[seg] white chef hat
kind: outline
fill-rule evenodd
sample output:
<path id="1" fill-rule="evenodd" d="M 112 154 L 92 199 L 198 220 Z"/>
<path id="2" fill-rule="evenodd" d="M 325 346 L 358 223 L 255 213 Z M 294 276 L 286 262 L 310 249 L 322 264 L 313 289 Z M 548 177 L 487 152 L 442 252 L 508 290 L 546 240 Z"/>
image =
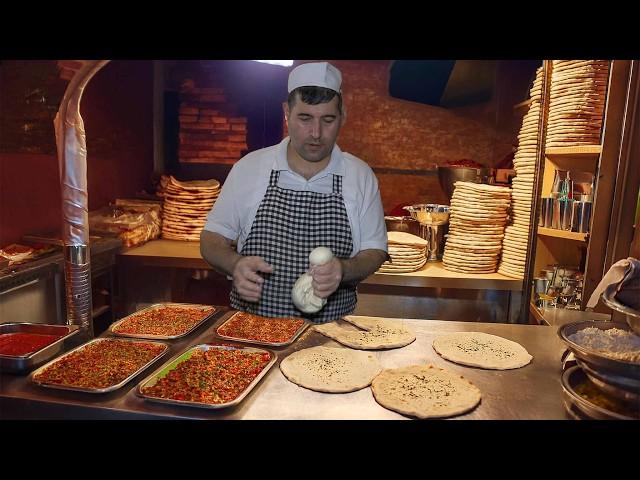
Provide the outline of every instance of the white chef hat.
<path id="1" fill-rule="evenodd" d="M 318 62 L 316 63 L 308 63 L 302 64 L 293 69 L 290 74 L 288 80 L 288 92 L 290 93 L 297 88 L 305 86 L 314 86 L 327 88 L 340 93 L 342 78 L 340 71 L 332 65 L 326 62 Z"/>

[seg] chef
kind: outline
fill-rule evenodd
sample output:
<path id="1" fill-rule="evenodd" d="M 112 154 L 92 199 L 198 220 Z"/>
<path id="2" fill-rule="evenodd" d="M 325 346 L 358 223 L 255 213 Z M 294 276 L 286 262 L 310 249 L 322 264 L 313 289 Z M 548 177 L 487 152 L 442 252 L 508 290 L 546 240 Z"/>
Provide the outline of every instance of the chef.
<path id="1" fill-rule="evenodd" d="M 324 323 L 352 313 L 356 306 L 356 285 L 376 271 L 387 258 L 387 235 L 377 179 L 369 166 L 362 160 L 341 150 L 335 142 L 346 117 L 341 87 L 342 75 L 337 68 L 326 62 L 301 64 L 291 71 L 288 81 L 288 100 L 283 105 L 289 135 L 278 144 L 249 153 L 233 165 L 201 234 L 201 255 L 215 269 L 231 277 L 233 282 L 229 305 L 233 308 L 268 317 L 303 317 L 315 323 Z M 312 277 L 313 294 L 327 302 L 318 313 L 304 314 L 292 303 L 291 292 L 295 281 L 308 270 Z M 327 247 L 333 255 L 327 263 L 310 267 L 309 255 L 317 247 Z"/>

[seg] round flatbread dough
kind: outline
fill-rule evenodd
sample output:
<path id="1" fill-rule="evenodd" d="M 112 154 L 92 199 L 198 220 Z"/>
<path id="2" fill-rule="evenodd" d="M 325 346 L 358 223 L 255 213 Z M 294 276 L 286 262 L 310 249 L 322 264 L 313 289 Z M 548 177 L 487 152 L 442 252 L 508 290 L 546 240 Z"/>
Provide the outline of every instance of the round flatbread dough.
<path id="1" fill-rule="evenodd" d="M 436 352 L 444 358 L 458 364 L 483 368 L 501 370 L 520 368 L 530 363 L 533 357 L 519 344 L 510 340 L 497 336 L 480 332 L 458 332 L 444 335 L 434 338 L 433 347 Z"/>
<path id="2" fill-rule="evenodd" d="M 335 393 L 343 393 L 356 391 L 369 386 L 376 375 L 383 370 L 373 353 L 341 348 L 332 348 L 321 346 L 317 346 L 297 351 L 285 358 L 280 364 L 281 371 L 289 381 L 305 388 L 320 392 Z"/>
<path id="3" fill-rule="evenodd" d="M 373 380 L 371 387 L 375 399 L 381 406 L 399 413 L 416 417 L 423 419 L 449 417 L 465 413 L 473 409 L 479 404 L 481 397 L 481 391 L 464 377 L 430 365 L 416 365 L 401 368 L 384 370 Z"/>
<path id="4" fill-rule="evenodd" d="M 315 326 L 314 329 L 320 333 L 342 344 L 355 349 L 366 350 L 386 349 L 403 347 L 415 341 L 416 337 L 412 332 L 405 328 L 402 322 L 379 317 L 369 317 L 349 315 L 344 317 L 344 320 L 364 330 L 355 330 L 342 327 L 333 322 Z"/>

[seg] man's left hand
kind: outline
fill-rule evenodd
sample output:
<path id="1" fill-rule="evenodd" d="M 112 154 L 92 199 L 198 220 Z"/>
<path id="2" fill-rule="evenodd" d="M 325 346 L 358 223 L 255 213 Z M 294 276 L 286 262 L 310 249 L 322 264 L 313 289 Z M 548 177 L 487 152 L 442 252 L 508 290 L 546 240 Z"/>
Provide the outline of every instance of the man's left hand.
<path id="1" fill-rule="evenodd" d="M 336 291 L 342 280 L 343 276 L 343 267 L 341 261 L 334 256 L 330 261 L 323 265 L 317 265 L 312 267 L 309 273 L 312 275 L 313 279 L 312 285 L 316 296 L 320 298 L 326 298 Z"/>

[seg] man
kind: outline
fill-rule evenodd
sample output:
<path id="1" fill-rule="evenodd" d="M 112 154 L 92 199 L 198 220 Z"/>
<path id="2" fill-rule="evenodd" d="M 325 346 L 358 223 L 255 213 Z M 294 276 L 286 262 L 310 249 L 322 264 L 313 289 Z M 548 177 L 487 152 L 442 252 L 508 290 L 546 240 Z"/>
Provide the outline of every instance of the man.
<path id="1" fill-rule="evenodd" d="M 341 90 L 342 75 L 331 63 L 304 63 L 291 71 L 288 82 L 289 98 L 283 106 L 289 134 L 280 144 L 249 153 L 234 165 L 208 218 L 201 236 L 201 254 L 215 269 L 233 278 L 230 307 L 269 317 L 302 317 L 316 323 L 332 321 L 350 313 L 356 308 L 356 284 L 376 271 L 387 258 L 387 236 L 377 179 L 365 162 L 339 149 L 335 142 L 345 119 Z M 321 266 L 312 268 L 314 295 L 328 299 L 325 307 L 316 314 L 302 314 L 291 301 L 291 290 L 298 277 L 309 269 L 309 253 L 318 246 L 329 247 L 335 258 Z M 237 252 L 232 246 L 237 240 Z"/>

